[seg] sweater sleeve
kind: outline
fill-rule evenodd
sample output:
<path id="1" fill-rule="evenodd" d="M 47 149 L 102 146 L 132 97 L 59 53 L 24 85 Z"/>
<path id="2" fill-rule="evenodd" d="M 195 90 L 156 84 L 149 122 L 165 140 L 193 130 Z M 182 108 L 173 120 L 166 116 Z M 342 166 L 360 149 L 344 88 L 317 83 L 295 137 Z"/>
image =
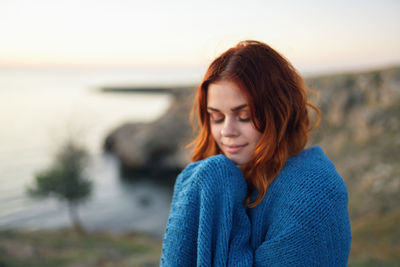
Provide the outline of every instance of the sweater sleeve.
<path id="1" fill-rule="evenodd" d="M 255 266 L 346 266 L 350 249 L 351 237 L 350 225 L 347 208 L 348 198 L 346 187 L 339 174 L 333 174 L 333 177 L 311 177 L 289 187 L 285 187 L 287 191 L 283 203 L 275 203 L 276 209 L 280 215 L 275 217 L 268 230 L 264 241 L 255 251 Z M 290 190 L 298 190 L 291 193 Z"/>
<path id="2" fill-rule="evenodd" d="M 251 266 L 253 261 L 253 252 L 249 244 L 251 229 L 250 222 L 243 204 L 246 194 L 246 184 L 240 170 L 225 156 L 217 155 L 189 165 L 178 177 L 176 182 L 168 221 L 163 243 L 160 266 Z"/>

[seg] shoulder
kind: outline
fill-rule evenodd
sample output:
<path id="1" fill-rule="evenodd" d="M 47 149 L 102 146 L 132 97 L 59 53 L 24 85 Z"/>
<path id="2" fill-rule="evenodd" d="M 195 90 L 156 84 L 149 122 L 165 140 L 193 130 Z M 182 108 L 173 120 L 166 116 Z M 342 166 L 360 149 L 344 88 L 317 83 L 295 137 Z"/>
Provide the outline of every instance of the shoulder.
<path id="1" fill-rule="evenodd" d="M 221 154 L 215 155 L 199 161 L 193 162 L 186 166 L 184 170 L 178 175 L 177 179 L 177 183 L 193 182 L 194 179 L 200 176 L 204 176 L 204 175 L 208 176 L 213 177 L 219 176 L 221 172 L 233 171 L 236 167 L 234 163 L 225 156 Z M 195 182 L 201 182 L 201 180 L 197 181 Z"/>
<path id="2" fill-rule="evenodd" d="M 305 149 L 297 155 L 288 159 L 285 166 L 277 178 L 284 184 L 289 183 L 293 186 L 293 184 L 312 191 L 317 191 L 321 190 L 328 194 L 329 191 L 336 192 L 347 192 L 345 184 L 342 178 L 336 169 L 332 161 L 325 154 L 320 146 L 312 146 L 311 148 Z"/>
<path id="3" fill-rule="evenodd" d="M 308 216 L 320 214 L 323 218 L 332 210 L 339 210 L 344 213 L 347 212 L 347 206 L 348 198 L 346 186 L 342 178 L 336 170 L 334 165 L 319 146 L 314 146 L 305 150 L 288 160 L 285 166 L 272 184 L 268 190 L 267 195 L 270 194 L 274 201 L 277 205 L 291 214 L 303 215 Z"/>
<path id="4" fill-rule="evenodd" d="M 178 176 L 175 185 L 175 191 L 184 190 L 188 188 L 197 188 L 197 190 L 218 191 L 225 190 L 229 190 L 229 189 L 242 192 L 246 190 L 246 185 L 245 180 L 239 168 L 229 159 L 220 153 L 219 155 L 215 155 L 202 160 L 190 163 Z"/>

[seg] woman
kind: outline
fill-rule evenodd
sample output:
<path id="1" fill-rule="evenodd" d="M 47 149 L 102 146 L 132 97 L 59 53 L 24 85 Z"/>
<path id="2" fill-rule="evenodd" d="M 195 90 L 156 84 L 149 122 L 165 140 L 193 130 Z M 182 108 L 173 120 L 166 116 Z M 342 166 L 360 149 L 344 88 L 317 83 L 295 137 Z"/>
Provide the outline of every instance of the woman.
<path id="1" fill-rule="evenodd" d="M 161 260 L 161 266 L 346 266 L 350 249 L 351 235 L 347 207 L 348 197 L 345 185 L 332 163 L 318 146 L 305 149 L 311 127 L 307 106 L 315 110 L 320 119 L 320 111 L 307 100 L 304 82 L 289 62 L 265 43 L 254 41 L 243 41 L 225 52 L 211 63 L 197 92 L 194 109 L 197 113 L 201 127 L 199 135 L 193 142 L 193 163 L 187 166 L 177 178 L 168 222 L 164 238 Z"/>

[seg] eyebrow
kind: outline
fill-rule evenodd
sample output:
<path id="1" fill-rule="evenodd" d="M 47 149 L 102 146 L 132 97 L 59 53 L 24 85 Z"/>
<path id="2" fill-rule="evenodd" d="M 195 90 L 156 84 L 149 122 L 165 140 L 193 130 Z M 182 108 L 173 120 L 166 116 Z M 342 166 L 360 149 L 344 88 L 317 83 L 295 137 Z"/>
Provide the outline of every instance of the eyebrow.
<path id="1" fill-rule="evenodd" d="M 248 106 L 246 105 L 248 104 L 242 104 L 244 105 L 240 105 L 231 109 L 231 111 L 237 111 L 242 109 Z M 206 108 L 212 111 L 219 112 L 221 111 L 217 109 L 212 107 L 208 107 Z"/>

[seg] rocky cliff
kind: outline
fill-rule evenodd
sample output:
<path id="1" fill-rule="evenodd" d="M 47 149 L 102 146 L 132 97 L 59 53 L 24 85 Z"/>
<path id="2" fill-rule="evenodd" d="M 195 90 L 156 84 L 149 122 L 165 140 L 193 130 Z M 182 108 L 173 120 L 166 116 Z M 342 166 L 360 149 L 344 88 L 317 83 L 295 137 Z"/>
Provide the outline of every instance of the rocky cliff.
<path id="1" fill-rule="evenodd" d="M 319 95 L 319 101 L 315 101 L 321 109 L 323 116 L 322 124 L 315 131 L 311 137 L 310 143 L 319 143 L 334 162 L 339 172 L 345 180 L 351 194 L 351 211 L 354 216 L 375 210 L 381 212 L 395 208 L 400 205 L 400 67 L 359 73 L 350 73 L 319 77 L 307 79 L 309 87 L 316 89 Z"/>
<path id="2" fill-rule="evenodd" d="M 349 266 L 398 266 L 400 262 L 400 136 L 400 66 L 367 72 L 338 74 L 307 78 L 306 83 L 310 89 L 309 98 L 321 109 L 323 118 L 319 127 L 312 131 L 308 145 L 319 144 L 333 161 L 346 183 L 349 193 L 349 210 L 351 219 L 353 240 Z M 105 148 L 118 156 L 124 169 L 139 171 L 164 179 L 166 173 L 171 171 L 175 174 L 189 162 L 189 157 L 183 148 L 193 137 L 192 130 L 189 124 L 189 112 L 195 87 L 171 92 L 175 97 L 167 113 L 158 120 L 148 124 L 134 123 L 123 125 L 114 131 L 106 138 Z"/>
<path id="3" fill-rule="evenodd" d="M 321 145 L 335 164 L 338 171 L 345 180 L 349 193 L 349 208 L 352 231 L 352 245 L 349 266 L 399 266 L 400 262 L 400 130 L 400 67 L 384 69 L 360 73 L 348 73 L 318 77 L 307 79 L 307 84 L 312 88 L 316 89 L 317 93 L 312 95 L 323 114 L 323 121 L 311 136 L 310 143 L 317 143 Z"/>
<path id="4" fill-rule="evenodd" d="M 135 173 L 149 174 L 153 176 L 167 172 L 177 173 L 186 166 L 189 161 L 189 155 L 185 148 L 193 136 L 192 132 L 192 128 L 189 122 L 189 115 L 193 99 L 194 88 L 182 88 L 175 90 L 168 90 L 174 96 L 173 100 L 168 110 L 162 117 L 155 121 L 147 124 L 141 123 L 128 123 L 121 126 L 116 129 L 107 136 L 104 145 L 105 150 L 114 153 L 119 159 L 123 170 Z"/>
<path id="5" fill-rule="evenodd" d="M 396 208 L 400 205 L 400 67 L 358 73 L 346 73 L 307 78 L 306 83 L 310 89 L 310 99 L 321 108 L 323 119 L 321 125 L 312 132 L 309 145 L 320 144 L 328 155 L 334 162 L 339 172 L 345 180 L 351 194 L 350 202 L 352 215 L 357 216 L 371 211 L 382 212 Z M 168 111 L 158 120 L 148 124 L 136 123 L 125 124 L 115 130 L 106 138 L 105 148 L 118 156 L 124 169 L 155 174 L 173 171 L 179 172 L 189 161 L 189 157 L 184 148 L 193 137 L 192 129 L 188 121 L 194 91 L 194 87 L 183 90 L 177 90 L 171 92 L 175 97 Z"/>

